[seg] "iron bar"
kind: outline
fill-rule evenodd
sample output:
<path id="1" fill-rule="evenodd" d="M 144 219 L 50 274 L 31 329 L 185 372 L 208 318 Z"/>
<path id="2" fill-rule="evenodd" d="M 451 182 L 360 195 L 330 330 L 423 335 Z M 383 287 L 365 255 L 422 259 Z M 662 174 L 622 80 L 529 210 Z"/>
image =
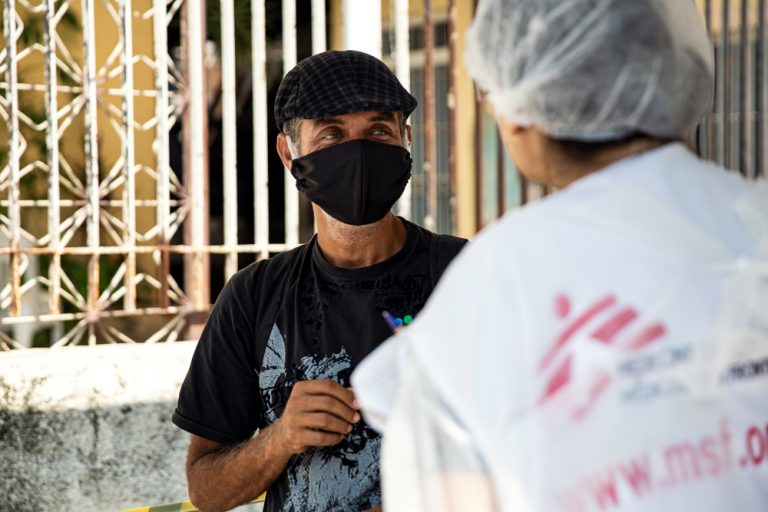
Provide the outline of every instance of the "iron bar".
<path id="1" fill-rule="evenodd" d="M 46 137 L 48 172 L 48 223 L 49 247 L 58 248 L 60 241 L 59 233 L 60 217 L 60 195 L 59 191 L 60 183 L 59 153 L 58 96 L 56 64 L 57 60 L 55 49 L 56 29 L 54 0 L 45 0 L 45 54 L 46 110 L 47 122 Z M 58 313 L 60 308 L 61 266 L 61 261 L 59 253 L 52 253 L 48 273 L 51 284 L 48 296 L 48 311 L 53 314 Z"/>
<path id="2" fill-rule="evenodd" d="M 496 214 L 497 218 L 502 217 L 506 209 L 505 200 L 506 185 L 505 174 L 505 157 L 504 148 L 500 132 L 497 128 L 496 133 L 496 164 L 497 186 L 497 209 Z"/>
<path id="3" fill-rule="evenodd" d="M 406 90 L 410 90 L 410 52 L 409 29 L 409 0 L 394 0 L 395 50 L 395 71 L 398 79 Z M 409 180 L 400 198 L 397 203 L 397 211 L 399 215 L 407 219 L 412 219 L 412 181 Z"/>
<path id="4" fill-rule="evenodd" d="M 40 247 L 20 248 L 15 250 L 11 247 L 0 247 L 0 255 L 11 254 L 51 254 L 57 251 L 64 255 L 98 256 L 103 255 L 124 255 L 131 251 L 137 254 L 150 254 L 158 250 L 165 250 L 172 253 L 187 254 L 203 253 L 208 254 L 226 254 L 230 252 L 243 253 L 260 253 L 265 250 L 270 253 L 277 253 L 295 248 L 297 245 L 283 244 L 270 244 L 266 246 L 251 244 L 233 246 L 219 245 L 171 245 L 167 247 L 152 245 L 128 247 L 124 246 L 103 246 L 94 248 L 76 246 L 54 249 L 47 247 Z"/>
<path id="5" fill-rule="evenodd" d="M 751 49 L 749 19 L 749 5 L 748 0 L 741 0 L 741 29 L 740 44 L 741 44 L 740 83 L 741 87 L 740 92 L 741 116 L 740 139 L 740 159 L 741 163 L 739 169 L 743 175 L 751 177 L 752 173 L 751 167 L 753 163 L 750 157 L 751 147 L 751 130 L 752 116 L 750 96 L 750 61 Z"/>
<path id="6" fill-rule="evenodd" d="M 757 176 L 768 177 L 768 169 L 767 160 L 765 156 L 768 144 L 768 68 L 765 61 L 768 50 L 768 38 L 766 32 L 766 0 L 760 0 L 758 8 L 757 50 L 755 71 L 756 77 L 756 109 L 758 117 L 756 135 L 756 143 L 755 167 Z"/>
<path id="7" fill-rule="evenodd" d="M 282 0 L 282 27 L 283 73 L 286 74 L 295 67 L 297 61 L 296 0 Z M 294 179 L 287 168 L 284 177 L 284 210 L 285 232 L 285 243 L 291 245 L 298 244 L 299 234 L 299 198 Z"/>
<path id="8" fill-rule="evenodd" d="M 449 140 L 448 147 L 449 181 L 449 218 L 451 230 L 455 231 L 458 227 L 457 216 L 457 150 L 457 107 L 458 103 L 456 87 L 457 81 L 457 69 L 458 43 L 459 35 L 457 31 L 458 15 L 458 8 L 455 0 L 449 0 L 448 11 L 448 39 L 449 51 L 448 74 L 448 94 L 447 103 L 449 116 L 448 123 Z"/>
<path id="9" fill-rule="evenodd" d="M 48 208 L 58 204 L 58 208 L 65 207 L 80 207 L 87 204 L 87 200 L 83 199 L 60 199 L 57 201 L 38 199 L 22 199 L 17 202 L 22 208 L 31 207 Z M 138 199 L 134 202 L 136 207 L 146 207 L 155 208 L 162 202 L 158 200 L 148 199 Z M 118 199 L 102 199 L 99 203 L 102 208 L 107 207 L 123 207 L 125 201 Z M 173 206 L 178 206 L 183 203 L 177 200 L 173 200 L 168 203 Z M 7 206 L 11 203 L 7 200 L 0 200 L 0 206 Z"/>
<path id="10" fill-rule="evenodd" d="M 437 168 L 435 112 L 435 80 L 434 57 L 434 28 L 432 14 L 432 0 L 424 0 L 424 54 L 425 58 L 424 67 L 424 104 L 423 108 L 425 133 L 424 134 L 424 158 L 423 169 L 426 187 L 427 203 L 426 215 L 423 221 L 424 228 L 433 231 L 437 228 Z"/>
<path id="11" fill-rule="evenodd" d="M 123 191 L 124 202 L 123 209 L 123 215 L 125 220 L 124 243 L 130 247 L 136 246 L 136 211 L 135 202 L 136 196 L 135 173 L 135 140 L 133 124 L 134 116 L 134 98 L 131 92 L 134 88 L 133 59 L 133 49 L 132 0 L 122 0 L 121 11 L 121 29 L 120 33 L 122 50 L 123 83 L 122 81 L 123 97 L 122 126 L 123 134 L 123 173 L 125 185 Z M 124 309 L 133 310 L 136 306 L 136 291 L 134 281 L 134 277 L 136 273 L 136 254 L 129 251 L 126 255 L 126 268 L 124 285 L 126 289 L 124 301 Z"/>
<path id="12" fill-rule="evenodd" d="M 723 96 L 723 108 L 722 112 L 723 128 L 723 165 L 729 169 L 733 167 L 731 132 L 732 117 L 732 51 L 730 41 L 730 4 L 727 0 L 722 3 L 722 32 L 721 36 L 722 52 L 724 60 L 724 73 L 723 80 L 724 84 L 722 92 Z"/>
<path id="13" fill-rule="evenodd" d="M 98 100 L 96 82 L 96 52 L 94 6 L 94 0 L 83 0 L 82 5 L 83 15 L 83 35 L 85 68 L 83 77 L 85 104 L 85 149 L 86 171 L 86 194 L 88 201 L 86 225 L 88 247 L 94 251 L 98 249 L 100 244 L 99 222 L 99 175 L 97 109 Z M 97 318 L 98 312 L 99 270 L 99 255 L 93 252 L 89 259 L 88 267 L 87 292 L 88 310 L 92 318 Z"/>
<path id="14" fill-rule="evenodd" d="M 716 141 L 715 137 L 716 125 L 715 113 L 717 109 L 716 100 L 714 100 L 710 111 L 707 115 L 704 122 L 706 143 L 706 152 L 703 156 L 707 159 L 713 161 L 716 159 Z M 707 32 L 711 38 L 712 30 L 712 0 L 706 0 L 704 9 L 705 21 Z"/>
<path id="15" fill-rule="evenodd" d="M 520 196 L 521 205 L 526 205 L 529 201 L 529 187 L 530 183 L 521 173 L 520 176 L 521 198 Z"/>
<path id="16" fill-rule="evenodd" d="M 169 322 L 162 328 L 154 334 L 145 340 L 145 343 L 150 344 L 155 343 L 159 341 L 165 337 L 169 336 L 179 328 L 179 329 L 184 325 L 185 319 L 183 315 L 178 315 Z"/>
<path id="17" fill-rule="evenodd" d="M 72 321 L 78 320 L 82 321 L 88 318 L 87 313 L 82 312 L 76 313 L 65 313 L 53 315 L 49 314 L 43 315 L 28 315 L 20 317 L 10 317 L 0 318 L 0 325 L 16 325 L 31 322 L 38 322 L 42 323 L 49 322 Z M 184 311 L 183 307 L 179 306 L 172 306 L 167 308 L 138 308 L 132 311 L 118 310 L 103 311 L 99 314 L 101 318 L 124 318 L 139 317 L 147 315 L 165 315 L 178 314 Z"/>
<path id="18" fill-rule="evenodd" d="M 326 51 L 327 44 L 326 41 L 327 37 L 326 32 L 326 4 L 325 0 L 312 0 L 311 6 L 312 30 L 312 53 L 315 54 Z"/>
<path id="19" fill-rule="evenodd" d="M 207 121 L 204 63 L 205 30 L 204 13 L 205 5 L 204 0 L 188 0 L 184 3 L 183 16 L 186 48 L 185 55 L 185 70 L 187 85 L 186 96 L 187 107 L 184 120 L 185 140 L 185 182 L 188 192 L 190 218 L 185 228 L 185 239 L 192 247 L 201 247 L 207 244 L 208 236 L 208 208 L 207 157 L 208 153 L 206 133 Z M 210 305 L 209 290 L 209 259 L 203 250 L 190 253 L 185 260 L 185 287 L 190 293 L 190 306 L 195 310 L 204 310 Z"/>
<path id="20" fill-rule="evenodd" d="M 268 257 L 267 247 L 269 236 L 268 170 L 267 91 L 266 60 L 266 21 L 264 0 L 252 0 L 251 5 L 252 80 L 253 138 L 254 212 L 254 241 L 256 245 L 265 248 L 257 254 L 257 258 L 262 259 Z"/>
<path id="21" fill-rule="evenodd" d="M 18 75 L 16 55 L 17 25 L 17 18 L 15 0 L 6 0 L 3 4 L 4 29 L 6 44 L 6 81 L 8 85 L 7 93 L 8 129 L 8 165 L 10 169 L 10 186 L 8 191 L 10 230 L 9 250 L 10 256 L 10 292 L 11 296 L 10 311 L 11 316 L 18 316 L 22 314 L 21 307 L 21 271 L 20 267 L 21 217 L 21 211 L 19 206 L 21 177 L 20 168 L 21 149 L 20 144 L 18 91 L 17 89 Z"/>
<path id="22" fill-rule="evenodd" d="M 15 88 L 19 91 L 23 91 L 46 92 L 48 89 L 48 85 L 44 83 L 42 84 L 17 83 Z M 83 93 L 83 88 L 78 86 L 69 86 L 57 85 L 58 92 L 62 92 L 78 94 Z M 8 86 L 7 82 L 0 82 L 0 89 L 7 90 L 9 86 Z M 34 45 L 44 53 L 48 51 L 47 46 Z M 43 125 L 36 125 L 42 128 Z M 47 33 L 43 35 L 47 38 Z M 17 61 L 19 60 L 17 55 Z M 55 60 L 53 64 L 56 64 Z M 136 95 L 140 95 L 137 92 Z"/>
<path id="23" fill-rule="evenodd" d="M 378 58 L 382 58 L 381 9 L 381 2 L 377 0 L 372 1 L 350 0 L 343 0 L 342 11 L 344 15 L 344 22 L 342 26 L 343 34 L 343 44 L 345 48 L 362 51 Z"/>
<path id="24" fill-rule="evenodd" d="M 476 94 L 474 128 L 475 135 L 474 140 L 476 150 L 476 154 L 474 170 L 476 187 L 475 188 L 475 232 L 482 230 L 484 224 L 483 220 L 484 178 L 483 168 L 484 164 L 483 137 L 483 103 L 480 96 L 477 84 L 472 84 Z"/>
<path id="25" fill-rule="evenodd" d="M 223 163 L 224 217 L 224 245 L 233 246 L 237 245 L 238 235 L 237 228 L 238 224 L 237 197 L 237 130 L 236 83 L 234 5 L 234 0 L 220 0 L 221 12 L 221 61 L 222 83 L 222 129 Z M 237 271 L 237 254 L 233 252 L 226 255 L 224 272 L 225 281 L 232 277 Z"/>
<path id="26" fill-rule="evenodd" d="M 170 228 L 170 210 L 171 206 L 170 193 L 169 128 L 168 124 L 169 114 L 168 57 L 167 48 L 167 31 L 166 0 L 153 0 L 153 24 L 155 71 L 155 87 L 157 95 L 155 102 L 155 115 L 157 119 L 154 148 L 156 157 L 157 176 L 155 177 L 157 198 L 156 204 L 156 222 L 159 227 L 158 236 L 159 246 L 165 248 L 170 244 L 171 237 Z M 170 272 L 170 256 L 167 250 L 162 250 L 155 253 L 156 261 L 159 265 L 161 286 L 159 299 L 162 307 L 168 307 L 168 276 Z"/>
<path id="27" fill-rule="evenodd" d="M 722 36 L 723 27 L 721 10 L 719 18 L 720 18 L 719 33 L 715 31 L 714 22 L 711 35 L 712 40 L 715 45 L 715 92 L 714 105 L 716 130 L 715 133 L 715 147 L 714 151 L 715 155 L 714 161 L 720 164 L 724 164 L 724 155 L 723 151 L 725 115 L 724 111 L 725 85 L 724 71 L 725 55 L 723 51 Z"/>

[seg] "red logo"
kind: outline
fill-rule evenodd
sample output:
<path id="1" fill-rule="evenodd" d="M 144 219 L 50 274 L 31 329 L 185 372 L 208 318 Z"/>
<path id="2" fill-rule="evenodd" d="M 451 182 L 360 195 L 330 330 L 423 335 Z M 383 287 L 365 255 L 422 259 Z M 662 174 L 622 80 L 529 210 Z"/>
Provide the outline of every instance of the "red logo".
<path id="1" fill-rule="evenodd" d="M 573 313 L 569 298 L 563 294 L 555 297 L 554 308 L 557 317 L 567 323 L 546 352 L 539 366 L 540 371 L 548 374 L 538 405 L 544 404 L 566 388 L 571 381 L 574 357 L 578 354 L 567 353 L 567 348 L 570 341 L 596 319 L 601 317 L 605 318 L 591 334 L 590 339 L 595 342 L 607 345 L 619 343 L 622 350 L 630 352 L 639 350 L 657 341 L 664 336 L 666 331 L 663 324 L 655 322 L 641 328 L 633 335 L 629 337 L 619 335 L 625 332 L 637 319 L 638 313 L 633 307 L 621 307 L 614 296 L 608 295 L 591 304 L 587 309 L 579 313 Z M 589 391 L 586 399 L 574 407 L 572 415 L 575 420 L 584 418 L 609 385 L 611 378 L 609 373 L 597 370 L 590 378 Z"/>

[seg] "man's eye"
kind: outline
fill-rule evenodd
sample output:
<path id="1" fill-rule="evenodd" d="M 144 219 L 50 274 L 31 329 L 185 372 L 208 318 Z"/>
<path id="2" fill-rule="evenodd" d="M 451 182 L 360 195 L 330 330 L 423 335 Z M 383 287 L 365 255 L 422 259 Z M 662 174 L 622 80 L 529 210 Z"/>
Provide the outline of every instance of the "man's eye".
<path id="1" fill-rule="evenodd" d="M 381 128 L 377 128 L 372 131 L 372 135 L 381 136 L 386 136 L 390 135 L 390 131 L 387 129 Z"/>
<path id="2" fill-rule="evenodd" d="M 332 140 L 336 138 L 338 138 L 339 135 L 338 132 L 329 132 L 324 134 L 320 137 L 324 140 Z"/>

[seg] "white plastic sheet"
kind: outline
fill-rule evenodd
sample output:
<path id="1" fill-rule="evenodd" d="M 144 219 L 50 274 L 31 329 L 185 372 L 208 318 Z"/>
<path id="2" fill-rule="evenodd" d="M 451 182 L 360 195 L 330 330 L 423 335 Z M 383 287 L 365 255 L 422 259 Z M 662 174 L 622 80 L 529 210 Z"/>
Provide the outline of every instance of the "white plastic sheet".
<path id="1" fill-rule="evenodd" d="M 452 264 L 429 303 L 412 325 L 364 361 L 352 377 L 363 411 L 375 410 L 377 425 L 383 429 L 383 473 L 384 503 L 386 510 L 482 510 L 591 512 L 601 510 L 672 512 L 683 510 L 759 512 L 768 504 L 768 208 L 768 184 L 747 184 L 739 176 L 698 160 L 678 143 L 612 165 L 535 204 L 509 215 L 480 235 Z"/>

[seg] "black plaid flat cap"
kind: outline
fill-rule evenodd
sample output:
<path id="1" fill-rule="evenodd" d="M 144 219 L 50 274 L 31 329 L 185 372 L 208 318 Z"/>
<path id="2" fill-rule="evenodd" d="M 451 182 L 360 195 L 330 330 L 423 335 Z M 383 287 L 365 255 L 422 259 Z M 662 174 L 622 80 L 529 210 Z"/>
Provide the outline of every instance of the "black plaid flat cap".
<path id="1" fill-rule="evenodd" d="M 374 57 L 362 52 L 350 50 L 346 51 L 329 51 L 317 54 L 301 61 L 285 75 L 277 91 L 274 110 L 277 127 L 281 132 L 286 121 L 293 118 L 316 119 L 357 112 L 372 111 L 400 111 L 405 113 L 406 117 L 417 107 L 417 101 L 400 83 L 397 78 L 384 63 Z"/>

